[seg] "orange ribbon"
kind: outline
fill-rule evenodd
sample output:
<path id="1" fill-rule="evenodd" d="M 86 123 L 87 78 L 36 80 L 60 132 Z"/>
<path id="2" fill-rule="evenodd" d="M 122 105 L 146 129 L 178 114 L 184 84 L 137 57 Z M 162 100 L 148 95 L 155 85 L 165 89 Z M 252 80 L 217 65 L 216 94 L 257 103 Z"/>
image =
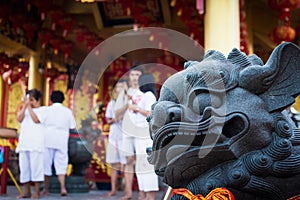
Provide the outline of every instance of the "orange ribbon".
<path id="1" fill-rule="evenodd" d="M 300 193 L 299 195 L 289 198 L 288 200 L 300 200 Z"/>
<path id="2" fill-rule="evenodd" d="M 213 190 L 205 197 L 202 196 L 204 195 L 199 194 L 195 195 L 190 191 L 187 189 L 183 188 L 179 188 L 177 189 L 173 189 L 172 191 L 172 195 L 177 194 L 183 195 L 184 196 L 190 200 L 234 200 L 234 196 L 233 195 L 228 189 L 224 188 L 217 188 Z"/>
<path id="3" fill-rule="evenodd" d="M 183 188 L 180 188 L 176 189 L 172 189 L 172 195 L 178 194 L 184 196 L 190 200 L 235 200 L 233 195 L 228 189 L 224 188 L 217 188 L 213 190 L 205 197 L 202 196 L 204 195 L 199 194 L 195 195 L 190 191 L 187 189 Z M 297 195 L 286 200 L 300 200 L 300 194 L 298 195 Z"/>

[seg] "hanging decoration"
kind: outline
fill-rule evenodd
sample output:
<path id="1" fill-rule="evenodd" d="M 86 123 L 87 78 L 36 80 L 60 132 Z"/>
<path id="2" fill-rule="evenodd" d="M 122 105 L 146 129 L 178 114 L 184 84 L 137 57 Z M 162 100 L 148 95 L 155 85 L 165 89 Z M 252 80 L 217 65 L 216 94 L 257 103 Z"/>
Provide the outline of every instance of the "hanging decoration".
<path id="1" fill-rule="evenodd" d="M 278 26 L 274 28 L 272 32 L 271 33 L 271 41 L 276 44 L 280 44 L 282 42 L 293 42 L 295 38 L 296 34 L 295 30 L 290 26 L 290 8 L 284 8 L 281 12 L 279 17 Z"/>
<path id="2" fill-rule="evenodd" d="M 196 7 L 198 11 L 199 15 L 203 15 L 204 13 L 204 0 L 196 0 Z"/>
<path id="3" fill-rule="evenodd" d="M 46 17 L 46 13 L 52 5 L 52 4 L 51 0 L 45 0 L 47 1 L 43 0 L 44 1 L 37 0 L 33 0 L 33 4 L 37 7 L 38 11 L 39 12 L 41 21 L 44 21 Z"/>
<path id="4" fill-rule="evenodd" d="M 4 53 L 0 53 L 0 75 L 1 75 L 4 82 L 9 84 L 9 85 L 19 81 L 19 79 L 26 77 L 26 75 L 29 69 L 29 63 L 24 61 L 19 61 L 18 58 L 14 57 L 8 57 L 8 55 Z"/>
<path id="5" fill-rule="evenodd" d="M 11 82 L 10 77 L 12 73 L 12 69 L 9 69 L 9 70 L 5 72 L 2 74 L 2 78 L 4 82 L 8 82 L 10 85 Z"/>
<path id="6" fill-rule="evenodd" d="M 61 44 L 62 51 L 63 49 L 65 59 L 68 59 L 70 55 L 72 49 L 74 45 L 72 41 L 66 40 Z"/>
<path id="7" fill-rule="evenodd" d="M 192 0 L 172 0 L 170 4 L 171 7 L 174 7 L 177 14 L 182 22 L 183 22 L 190 33 L 190 37 L 197 42 L 203 46 L 204 44 L 204 1 L 199 1 L 197 0 L 195 7 L 189 6 L 194 4 L 195 2 Z"/>
<path id="8" fill-rule="evenodd" d="M 32 19 L 36 17 L 37 11 L 30 8 L 33 0 L 25 0 L 20 2 L 11 2 L 5 1 L 0 4 L 0 25 L 1 23 L 0 30 L 1 34 L 23 45 L 25 45 L 31 48 L 36 43 L 32 43 L 36 41 L 35 32 L 41 25 L 36 21 Z"/>
<path id="9" fill-rule="evenodd" d="M 77 25 L 74 29 L 73 27 L 73 33 L 76 35 L 76 39 L 77 41 L 80 45 L 84 43 L 86 44 L 86 47 L 88 51 L 91 51 L 92 49 L 103 41 L 103 39 L 101 38 L 95 33 L 91 31 L 84 25 Z"/>
<path id="10" fill-rule="evenodd" d="M 160 8 L 159 2 L 156 0 L 148 0 L 144 2 L 143 1 L 135 0 L 127 1 L 129 0 L 119 0 L 118 3 L 120 3 L 123 10 L 126 10 L 126 14 L 132 18 L 133 22 L 133 30 L 137 32 L 140 28 L 142 32 L 142 27 L 161 27 L 163 21 L 161 13 Z M 157 35 L 154 30 L 150 30 L 149 39 L 150 41 L 157 42 L 160 49 L 167 49 L 168 47 L 165 43 L 164 38 L 158 38 L 156 37 Z M 110 4 L 110 2 L 106 2 L 105 4 Z"/>
<path id="11" fill-rule="evenodd" d="M 38 49 L 36 45 L 40 43 L 42 47 L 44 59 L 54 53 L 57 57 L 56 61 L 61 62 L 66 62 L 71 61 L 71 52 L 73 51 L 75 44 L 80 48 L 84 47 L 84 51 L 89 51 L 104 40 L 84 25 L 78 25 L 73 18 L 73 14 L 67 14 L 60 6 L 61 4 L 55 0 L 46 0 L 42 1 L 36 0 L 25 0 L 13 5 L 13 3 L 7 1 L 0 3 L 0 33 L 16 42 L 35 50 Z M 73 40 L 73 35 L 68 35 L 71 33 L 75 35 L 75 43 Z M 95 54 L 99 54 L 100 48 L 95 51 Z M 60 59 L 60 55 L 64 57 L 64 59 Z"/>
<path id="12" fill-rule="evenodd" d="M 290 26 L 290 11 L 295 9 L 299 7 L 300 3 L 300 0 L 268 0 L 268 3 L 271 8 L 279 12 L 280 13 L 279 15 L 278 26 L 273 29 L 270 35 L 271 41 L 276 44 L 280 44 L 282 42 L 293 42 L 295 38 L 296 34 L 295 30 Z"/>
<path id="13" fill-rule="evenodd" d="M 88 31 L 84 36 L 86 43 L 86 44 L 88 51 L 90 51 L 97 45 L 99 41 L 98 40 L 98 36 L 94 33 L 90 31 Z"/>
<path id="14" fill-rule="evenodd" d="M 117 59 L 112 63 L 111 62 L 110 68 L 109 68 L 111 72 L 120 72 L 124 73 L 130 66 L 130 63 L 125 57 L 121 57 Z M 121 77 L 119 77 L 119 76 L 123 74 L 118 74 L 118 76 L 116 75 L 116 79 Z"/>
<path id="15" fill-rule="evenodd" d="M 54 54 L 57 55 L 60 48 L 60 46 L 64 41 L 64 39 L 62 37 L 56 36 L 51 39 L 50 40 L 50 44 L 52 45 Z"/>
<path id="16" fill-rule="evenodd" d="M 20 61 L 22 62 L 18 62 L 15 67 L 16 67 L 16 71 L 18 71 L 20 77 L 25 77 L 26 75 L 26 73 L 29 69 L 29 63 L 24 61 Z"/>
<path id="17" fill-rule="evenodd" d="M 17 59 L 15 59 L 16 63 L 13 69 L 12 78 L 12 83 L 15 83 L 21 80 L 21 79 L 25 81 L 25 82 L 28 81 L 29 62 L 25 61 L 18 62 Z"/>
<path id="18" fill-rule="evenodd" d="M 246 17 L 246 13 L 244 9 L 244 0 L 239 0 L 239 7 L 240 25 L 240 50 L 246 54 L 249 55 L 249 48 L 248 35 L 247 28 Z"/>
<path id="19" fill-rule="evenodd" d="M 77 25 L 77 26 L 73 28 L 73 32 L 76 36 L 76 39 L 79 44 L 82 44 L 83 43 L 85 38 L 85 34 L 88 32 L 88 28 L 84 25 L 81 24 Z"/>
<path id="20" fill-rule="evenodd" d="M 268 0 L 268 3 L 271 8 L 277 11 L 281 11 L 285 8 L 289 8 L 291 10 L 297 9 L 298 8 L 300 4 L 300 0 Z"/>
<path id="21" fill-rule="evenodd" d="M 61 74 L 59 72 L 56 68 L 52 67 L 50 68 L 46 68 L 45 75 L 46 78 L 50 78 L 50 80 L 54 80 L 56 78 Z"/>
<path id="22" fill-rule="evenodd" d="M 32 21 L 30 21 L 28 22 L 24 24 L 23 23 L 23 27 L 26 33 L 29 44 L 30 43 L 32 42 L 35 36 L 35 32 L 38 30 L 39 26 L 36 22 Z"/>
<path id="23" fill-rule="evenodd" d="M 65 37 L 69 34 L 70 31 L 74 24 L 74 20 L 70 15 L 66 14 L 64 14 L 62 18 L 58 20 L 58 24 L 62 27 L 62 36 Z"/>
<path id="24" fill-rule="evenodd" d="M 45 28 L 41 30 L 40 30 L 38 34 L 39 37 L 42 45 L 42 48 L 45 49 L 47 44 L 48 44 L 51 39 L 54 38 L 54 32 L 52 30 Z"/>
<path id="25" fill-rule="evenodd" d="M 51 24 L 51 28 L 54 32 L 56 30 L 56 26 L 62 18 L 64 14 L 64 13 L 61 9 L 60 7 L 54 6 L 51 8 L 52 9 L 47 11 L 47 15 L 50 17 L 52 25 Z"/>
<path id="26" fill-rule="evenodd" d="M 23 15 L 25 14 L 17 13 L 19 14 L 14 14 L 9 16 L 9 19 L 12 23 L 13 28 L 16 33 L 16 34 L 20 34 L 21 32 L 22 26 L 27 20 L 25 16 Z"/>

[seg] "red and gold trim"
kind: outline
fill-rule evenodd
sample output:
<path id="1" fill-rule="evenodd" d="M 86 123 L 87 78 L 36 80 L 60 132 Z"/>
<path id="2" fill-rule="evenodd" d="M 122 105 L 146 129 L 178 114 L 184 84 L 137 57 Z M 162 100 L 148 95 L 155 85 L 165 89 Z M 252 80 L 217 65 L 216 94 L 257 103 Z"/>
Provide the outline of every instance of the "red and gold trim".
<path id="1" fill-rule="evenodd" d="M 228 189 L 224 188 L 217 188 L 213 190 L 205 197 L 203 195 L 199 194 L 195 195 L 190 191 L 187 189 L 183 188 L 179 188 L 177 189 L 173 189 L 172 191 L 172 195 L 179 194 L 184 196 L 190 200 L 234 200 L 234 196 L 233 195 Z"/>

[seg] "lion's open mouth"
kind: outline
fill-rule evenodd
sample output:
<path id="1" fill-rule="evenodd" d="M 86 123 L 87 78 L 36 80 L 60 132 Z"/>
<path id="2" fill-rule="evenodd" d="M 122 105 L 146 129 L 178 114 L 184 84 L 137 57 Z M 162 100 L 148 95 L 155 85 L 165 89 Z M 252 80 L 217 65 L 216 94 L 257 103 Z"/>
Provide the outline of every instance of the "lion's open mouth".
<path id="1" fill-rule="evenodd" d="M 153 146 L 148 158 L 149 162 L 155 165 L 156 174 L 163 176 L 166 167 L 178 161 L 182 158 L 190 155 L 194 155 L 197 151 L 197 156 L 201 158 L 208 154 L 213 149 L 218 149 L 218 151 L 226 149 L 232 143 L 245 134 L 249 127 L 248 119 L 242 113 L 234 113 L 225 117 L 213 116 L 203 119 L 198 123 L 175 122 L 169 123 L 157 130 L 153 139 Z"/>

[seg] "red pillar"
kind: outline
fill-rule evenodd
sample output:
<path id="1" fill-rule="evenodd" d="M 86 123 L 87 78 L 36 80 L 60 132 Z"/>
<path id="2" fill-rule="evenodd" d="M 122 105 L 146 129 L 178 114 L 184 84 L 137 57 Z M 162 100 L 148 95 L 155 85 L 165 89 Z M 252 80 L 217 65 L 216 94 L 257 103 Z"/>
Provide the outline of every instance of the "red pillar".
<path id="1" fill-rule="evenodd" d="M 0 81 L 2 81 L 2 88 L 1 87 L 0 89 L 2 89 L 2 105 L 0 105 L 1 107 L 0 109 L 2 113 L 1 112 L 1 116 L 0 127 L 6 127 L 6 123 L 7 119 L 6 121 L 7 113 L 7 107 L 8 101 L 7 103 L 8 97 L 8 84 L 2 80 L 1 79 Z"/>
<path id="2" fill-rule="evenodd" d="M 7 193 L 7 177 L 9 156 L 9 146 L 4 146 L 3 149 L 4 147 L 4 152 L 3 157 L 4 155 L 4 161 L 2 165 L 1 184 L 1 188 L 0 195 L 8 194 Z"/>

